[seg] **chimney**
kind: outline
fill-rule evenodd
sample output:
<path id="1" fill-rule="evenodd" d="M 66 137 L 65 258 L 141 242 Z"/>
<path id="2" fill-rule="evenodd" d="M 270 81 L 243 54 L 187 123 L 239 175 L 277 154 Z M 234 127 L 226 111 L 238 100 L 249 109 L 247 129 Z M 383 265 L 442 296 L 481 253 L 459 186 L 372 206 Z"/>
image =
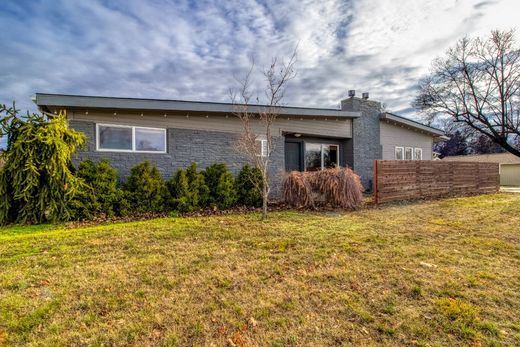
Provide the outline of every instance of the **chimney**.
<path id="1" fill-rule="evenodd" d="M 361 98 L 355 96 L 355 90 L 348 90 L 348 97 L 341 101 L 341 109 L 347 111 L 366 111 L 369 109 L 376 112 L 381 112 L 381 103 L 373 100 L 369 100 L 369 92 L 363 92 Z"/>
<path id="2" fill-rule="evenodd" d="M 349 158 L 354 171 L 360 176 L 363 184 L 367 188 L 371 186 L 371 181 L 373 177 L 373 160 L 382 159 L 382 149 L 380 137 L 380 125 L 381 103 L 374 100 L 369 100 L 369 93 L 364 92 L 361 97 L 356 97 L 349 92 L 349 96 L 341 101 L 341 110 L 355 112 L 358 116 L 352 119 L 352 138 L 346 142 L 346 158 Z"/>

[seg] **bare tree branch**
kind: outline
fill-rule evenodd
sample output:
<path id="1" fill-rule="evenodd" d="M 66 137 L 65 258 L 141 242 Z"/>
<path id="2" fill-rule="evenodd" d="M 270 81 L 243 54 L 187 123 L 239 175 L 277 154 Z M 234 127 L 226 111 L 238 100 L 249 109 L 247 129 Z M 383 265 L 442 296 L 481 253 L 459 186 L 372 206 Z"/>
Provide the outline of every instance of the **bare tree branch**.
<path id="1" fill-rule="evenodd" d="M 433 63 L 430 74 L 419 83 L 419 92 L 414 102 L 414 106 L 425 113 L 430 121 L 440 117 L 449 117 L 455 122 L 461 123 L 488 137 L 514 155 L 520 156 L 520 149 L 517 144 L 517 140 L 520 136 L 520 48 L 515 45 L 515 35 L 514 30 L 508 31 L 493 31 L 488 39 L 475 38 L 463 38 L 453 47 L 448 50 L 443 58 L 436 59 Z"/>
<path id="2" fill-rule="evenodd" d="M 251 78 L 255 65 L 253 60 L 250 68 L 242 80 L 237 80 L 239 87 L 238 91 L 230 91 L 230 97 L 234 110 L 234 114 L 242 122 L 242 133 L 236 144 L 236 149 L 247 158 L 250 163 L 260 171 L 262 179 L 261 184 L 253 182 L 261 194 L 262 198 L 262 218 L 266 219 L 270 190 L 270 166 L 272 153 L 276 150 L 275 137 L 281 134 L 273 134 L 273 126 L 279 114 L 279 110 L 282 104 L 288 82 L 295 77 L 296 48 L 289 60 L 284 62 L 274 58 L 268 68 L 262 72 L 266 83 L 265 92 L 266 104 L 260 105 L 257 98 L 254 113 L 251 109 L 252 103 Z"/>

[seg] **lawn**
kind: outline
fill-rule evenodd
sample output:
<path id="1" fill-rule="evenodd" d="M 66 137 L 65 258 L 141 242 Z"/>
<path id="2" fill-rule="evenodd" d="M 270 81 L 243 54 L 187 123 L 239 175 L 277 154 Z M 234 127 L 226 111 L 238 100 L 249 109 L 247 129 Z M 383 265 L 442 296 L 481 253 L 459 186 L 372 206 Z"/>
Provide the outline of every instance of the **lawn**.
<path id="1" fill-rule="evenodd" d="M 484 196 L 386 206 L 352 213 L 319 213 L 275 212 L 264 223 L 254 214 L 163 219 L 79 228 L 45 226 L 0 228 L 0 345 L 49 345 L 270 346 L 396 345 L 438 346 L 468 345 L 481 346 L 520 345 L 520 194 L 498 194 Z"/>

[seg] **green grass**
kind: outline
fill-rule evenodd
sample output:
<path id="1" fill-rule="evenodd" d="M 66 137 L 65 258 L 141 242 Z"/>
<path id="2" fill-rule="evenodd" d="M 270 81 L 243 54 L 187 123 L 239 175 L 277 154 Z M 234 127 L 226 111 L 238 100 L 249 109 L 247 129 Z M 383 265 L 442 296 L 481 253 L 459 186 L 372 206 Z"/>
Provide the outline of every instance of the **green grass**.
<path id="1" fill-rule="evenodd" d="M 520 195 L 498 194 L 484 196 L 387 206 L 350 213 L 319 213 L 275 212 L 263 223 L 257 214 L 188 218 L 171 218 L 79 228 L 46 225 L 42 226 L 0 228 L 0 345 L 85 346 L 129 345 L 184 346 L 223 346 L 233 344 L 240 346 L 329 346 L 333 345 L 498 346 L 520 345 Z"/>

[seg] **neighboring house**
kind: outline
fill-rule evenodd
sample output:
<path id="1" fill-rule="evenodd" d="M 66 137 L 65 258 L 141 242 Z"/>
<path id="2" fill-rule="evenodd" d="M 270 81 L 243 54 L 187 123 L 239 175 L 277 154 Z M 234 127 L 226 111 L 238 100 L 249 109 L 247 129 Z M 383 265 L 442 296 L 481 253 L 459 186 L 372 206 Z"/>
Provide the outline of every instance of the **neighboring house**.
<path id="1" fill-rule="evenodd" d="M 165 178 L 170 178 L 176 169 L 188 166 L 193 160 L 203 168 L 215 162 L 225 162 L 235 174 L 245 162 L 245 158 L 235 149 L 235 143 L 242 130 L 240 119 L 233 115 L 234 105 L 227 103 L 203 102 L 46 94 L 38 94 L 33 99 L 40 109 L 49 112 L 66 110 L 70 126 L 85 133 L 90 140 L 87 149 L 79 154 L 79 159 L 109 159 L 123 179 L 128 176 L 131 167 L 144 160 L 148 160 L 159 169 Z M 373 171 L 373 159 L 422 159 L 427 160 L 432 158 L 432 142 L 443 137 L 443 132 L 399 116 L 382 112 L 381 103 L 362 98 L 351 97 L 341 101 L 341 109 L 292 107 L 281 107 L 273 129 L 275 147 L 272 157 L 272 180 L 275 192 L 279 187 L 284 172 L 294 170 L 315 170 L 338 165 L 352 167 L 361 177 L 365 187 L 370 188 Z M 250 106 L 251 113 L 263 111 L 263 106 Z M 265 147 L 265 139 L 259 138 L 259 150 Z M 256 127 L 261 135 L 261 127 L 256 123 Z"/>
<path id="2" fill-rule="evenodd" d="M 499 163 L 500 171 L 500 184 L 506 186 L 520 186 L 520 158 L 508 152 L 503 153 L 471 155 L 453 156 L 445 157 L 441 160 L 448 161 L 482 162 L 488 162 Z"/>

